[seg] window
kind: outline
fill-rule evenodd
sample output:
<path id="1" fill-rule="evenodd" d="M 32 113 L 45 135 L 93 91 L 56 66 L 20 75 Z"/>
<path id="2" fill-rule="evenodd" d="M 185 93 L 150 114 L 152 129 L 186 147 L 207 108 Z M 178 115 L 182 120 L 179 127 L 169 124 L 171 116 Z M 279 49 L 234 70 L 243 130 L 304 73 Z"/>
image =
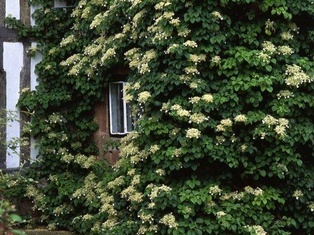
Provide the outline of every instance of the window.
<path id="1" fill-rule="evenodd" d="M 110 133 L 113 135 L 124 135 L 132 131 L 134 127 L 134 122 L 133 118 L 131 114 L 131 109 L 130 105 L 125 102 L 123 98 L 125 94 L 124 93 L 124 87 L 126 84 L 126 82 L 118 81 L 120 82 L 113 82 L 109 84 L 109 101 L 110 123 Z"/>

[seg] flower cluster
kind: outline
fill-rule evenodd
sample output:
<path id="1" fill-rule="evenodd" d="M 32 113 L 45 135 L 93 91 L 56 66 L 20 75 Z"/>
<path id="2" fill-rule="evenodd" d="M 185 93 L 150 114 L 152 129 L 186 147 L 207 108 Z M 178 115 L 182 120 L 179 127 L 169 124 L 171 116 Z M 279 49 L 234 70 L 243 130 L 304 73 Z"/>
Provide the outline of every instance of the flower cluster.
<path id="1" fill-rule="evenodd" d="M 35 203 L 33 207 L 33 208 L 41 211 L 45 211 L 47 202 L 45 194 L 41 192 L 33 185 L 29 185 L 26 189 L 26 193 L 25 195 L 30 198 L 32 198 Z"/>
<path id="2" fill-rule="evenodd" d="M 132 23 L 133 27 L 137 27 L 137 26 L 144 17 L 147 12 L 146 10 L 142 10 L 140 11 L 136 14 L 134 15 Z"/>
<path id="3" fill-rule="evenodd" d="M 269 41 L 265 41 L 264 43 L 263 41 L 262 47 L 264 48 L 261 50 L 270 54 L 272 54 L 276 52 L 276 48 L 274 44 L 273 43 Z"/>
<path id="4" fill-rule="evenodd" d="M 141 151 L 138 152 L 138 153 L 131 156 L 130 159 L 132 164 L 136 164 L 141 161 L 144 161 L 149 156 L 149 152 L 145 150 Z"/>
<path id="5" fill-rule="evenodd" d="M 173 189 L 172 188 L 163 184 L 164 185 L 159 186 L 151 184 L 150 184 L 146 187 L 151 190 L 150 195 L 149 193 L 149 197 L 151 201 L 158 197 L 159 192 L 161 191 L 165 192 L 169 192 Z"/>
<path id="6" fill-rule="evenodd" d="M 108 219 L 103 223 L 102 224 L 101 226 L 103 230 L 108 230 L 106 229 L 112 230 L 114 226 L 115 226 L 119 223 L 118 222 L 116 217 L 111 217 Z"/>
<path id="7" fill-rule="evenodd" d="M 219 122 L 221 123 L 216 126 L 216 131 L 219 132 L 223 132 L 231 128 L 233 124 L 232 120 L 229 118 L 227 119 L 223 119 Z"/>
<path id="8" fill-rule="evenodd" d="M 145 103 L 151 96 L 151 95 L 148 91 L 144 91 L 138 94 L 138 98 L 137 101 L 141 103 Z"/>
<path id="9" fill-rule="evenodd" d="M 287 119 L 283 118 L 276 119 L 270 115 L 266 115 L 262 121 L 262 123 L 266 125 L 269 129 L 271 126 L 275 126 L 274 129 L 275 133 L 279 136 L 281 137 L 285 137 L 286 133 L 286 130 L 289 126 L 289 121 Z"/>
<path id="10" fill-rule="evenodd" d="M 143 200 L 144 195 L 138 191 L 136 189 L 133 185 L 131 185 L 129 186 L 121 192 L 121 196 L 122 198 L 126 198 L 128 201 L 138 203 L 142 202 Z"/>
<path id="11" fill-rule="evenodd" d="M 60 44 L 61 47 L 65 47 L 70 44 L 74 42 L 75 40 L 75 35 L 71 34 L 65 38 L 63 38 Z"/>
<path id="12" fill-rule="evenodd" d="M 100 60 L 102 64 L 103 64 L 107 63 L 105 62 L 111 59 L 116 56 L 116 49 L 114 48 L 110 48 L 104 52 Z"/>
<path id="13" fill-rule="evenodd" d="M 203 114 L 201 113 L 195 113 L 191 115 L 189 119 L 190 124 L 191 123 L 195 123 L 198 124 L 202 123 L 207 120 L 209 119 Z"/>
<path id="14" fill-rule="evenodd" d="M 54 216 L 58 216 L 63 214 L 68 213 L 72 210 L 72 208 L 65 204 L 59 206 L 55 208 L 54 208 L 53 212 Z"/>
<path id="15" fill-rule="evenodd" d="M 176 50 L 181 46 L 178 44 L 171 44 L 165 52 L 165 54 L 170 54 L 176 52 Z"/>
<path id="16" fill-rule="evenodd" d="M 266 34 L 271 35 L 271 32 L 275 32 L 276 31 L 275 27 L 276 23 L 275 22 L 270 20 L 269 18 L 265 23 L 265 30 Z"/>
<path id="17" fill-rule="evenodd" d="M 289 46 L 278 46 L 277 51 L 278 49 L 277 53 L 279 54 L 286 55 L 290 55 L 294 52 L 293 51 Z"/>
<path id="18" fill-rule="evenodd" d="M 224 136 L 216 136 L 217 143 L 215 144 L 218 145 L 224 143 L 226 140 Z"/>
<path id="19" fill-rule="evenodd" d="M 191 139 L 194 138 L 198 139 L 201 135 L 201 131 L 195 128 L 191 128 L 187 130 L 186 131 L 186 137 Z"/>
<path id="20" fill-rule="evenodd" d="M 264 62 L 269 62 L 271 58 L 272 57 L 268 54 L 262 51 L 258 53 L 258 58 L 262 60 Z"/>
<path id="21" fill-rule="evenodd" d="M 211 62 L 216 65 L 219 65 L 221 60 L 221 57 L 216 55 L 217 56 L 212 57 Z"/>
<path id="22" fill-rule="evenodd" d="M 178 29 L 178 36 L 184 37 L 184 38 L 188 36 L 191 31 L 190 29 L 182 27 L 181 27 L 179 28 Z"/>
<path id="23" fill-rule="evenodd" d="M 155 172 L 160 176 L 164 176 L 166 174 L 165 170 L 161 169 L 157 169 Z"/>
<path id="24" fill-rule="evenodd" d="M 274 130 L 276 133 L 278 135 L 282 137 L 284 137 L 286 134 L 286 128 L 290 127 L 288 125 L 289 123 L 287 119 L 281 118 L 279 119 L 278 120 L 278 126 L 277 124 Z"/>
<path id="25" fill-rule="evenodd" d="M 198 103 L 201 99 L 201 97 L 197 96 L 189 98 L 189 102 L 192 104 Z"/>
<path id="26" fill-rule="evenodd" d="M 244 144 L 240 146 L 240 150 L 241 152 L 245 152 L 247 149 L 248 148 L 246 144 Z"/>
<path id="27" fill-rule="evenodd" d="M 173 150 L 173 156 L 178 157 L 181 155 L 182 151 L 182 149 L 181 148 L 177 148 Z"/>
<path id="28" fill-rule="evenodd" d="M 91 24 L 90 25 L 90 29 L 96 28 L 97 27 L 102 23 L 104 18 L 106 18 L 103 16 L 107 16 L 103 13 L 100 13 L 96 15 L 93 20 Z"/>
<path id="29" fill-rule="evenodd" d="M 133 143 L 129 143 L 125 145 L 122 145 L 121 149 L 120 150 L 120 156 L 126 157 L 130 157 L 130 156 L 138 154 L 139 150 L 138 147 L 133 145 Z M 129 138 L 129 135 L 128 136 Z"/>
<path id="30" fill-rule="evenodd" d="M 154 6 L 156 10 L 161 10 L 165 8 L 166 8 L 166 7 L 171 5 L 171 2 L 167 1 L 162 1 L 160 2 Z"/>
<path id="31" fill-rule="evenodd" d="M 223 20 L 223 18 L 220 12 L 216 11 L 212 12 L 211 14 L 215 19 L 219 20 Z"/>
<path id="32" fill-rule="evenodd" d="M 218 211 L 216 214 L 216 216 L 218 219 L 222 217 L 228 215 L 223 211 Z"/>
<path id="33" fill-rule="evenodd" d="M 189 61 L 193 62 L 193 64 L 194 62 L 196 66 L 199 62 L 207 60 L 206 59 L 206 55 L 202 54 L 190 54 L 189 57 Z"/>
<path id="34" fill-rule="evenodd" d="M 194 48 L 198 47 L 198 46 L 196 42 L 191 40 L 188 40 L 182 44 L 187 47 Z"/>
<path id="35" fill-rule="evenodd" d="M 120 176 L 114 179 L 114 180 L 109 182 L 107 185 L 107 186 L 109 189 L 113 189 L 120 186 L 124 184 L 125 182 L 124 178 L 125 178 L 124 176 Z"/>
<path id="36" fill-rule="evenodd" d="M 152 145 L 149 150 L 152 154 L 153 153 L 157 152 L 160 148 L 158 145 Z"/>
<path id="37" fill-rule="evenodd" d="M 170 213 L 165 215 L 160 219 L 160 223 L 161 223 L 169 227 L 170 228 L 176 228 L 178 225 L 178 223 L 177 223 L 175 218 L 172 213 Z"/>
<path id="38" fill-rule="evenodd" d="M 137 235 L 143 235 L 149 233 L 147 232 L 151 232 L 156 234 L 158 230 L 158 226 L 156 225 L 152 225 L 152 224 L 147 227 L 146 225 L 141 225 L 137 233 Z"/>
<path id="39" fill-rule="evenodd" d="M 280 169 L 282 174 L 284 174 L 288 172 L 288 169 L 286 165 L 279 163 L 277 165 L 278 170 L 279 169 Z"/>
<path id="40" fill-rule="evenodd" d="M 112 216 L 116 215 L 117 212 L 116 211 L 114 208 L 114 200 L 113 196 L 109 195 L 105 192 L 100 194 L 100 200 L 102 204 L 101 209 L 100 207 L 100 212 L 105 212 Z"/>
<path id="41" fill-rule="evenodd" d="M 248 225 L 244 227 L 250 232 L 254 232 L 254 234 L 259 235 L 265 235 L 268 233 L 266 232 L 265 231 L 262 226 L 258 225 Z"/>
<path id="42" fill-rule="evenodd" d="M 212 94 L 204 94 L 201 98 L 202 100 L 208 103 L 212 103 L 214 99 Z"/>
<path id="43" fill-rule="evenodd" d="M 247 117 L 245 115 L 241 114 L 240 114 L 236 116 L 235 115 L 234 121 L 239 123 L 243 122 L 241 123 L 245 123 L 247 121 Z"/>
<path id="44" fill-rule="evenodd" d="M 286 77 L 285 82 L 288 86 L 293 86 L 297 88 L 302 84 L 307 82 L 311 82 L 313 79 L 303 71 L 301 67 L 295 64 L 291 65 L 288 65 L 285 73 Z"/>
<path id="45" fill-rule="evenodd" d="M 270 115 L 266 115 L 262 121 L 264 125 L 265 124 L 269 127 L 277 124 L 277 119 Z"/>
<path id="46" fill-rule="evenodd" d="M 103 45 L 99 44 L 91 44 L 93 45 L 87 46 L 84 50 L 84 55 L 89 56 L 94 56 L 100 52 L 102 51 L 103 47 Z"/>
<path id="47" fill-rule="evenodd" d="M 75 156 L 74 161 L 76 163 L 77 163 L 83 168 L 87 169 L 91 167 L 95 163 L 96 159 L 96 157 L 94 156 L 87 156 L 79 154 Z"/>
<path id="48" fill-rule="evenodd" d="M 199 74 L 200 73 L 197 68 L 193 66 L 189 66 L 189 67 L 184 68 L 185 73 L 189 75 L 189 74 L 196 75 L 194 74 Z"/>
<path id="49" fill-rule="evenodd" d="M 145 52 L 146 53 L 141 53 L 139 49 L 137 48 L 133 48 L 131 49 L 125 53 L 126 58 L 129 60 L 129 66 L 132 68 L 136 68 L 140 74 L 144 74 L 148 72 L 150 72 L 149 63 L 149 62 L 157 57 L 157 53 L 152 49 Z"/>
<path id="50" fill-rule="evenodd" d="M 183 117 L 188 117 L 190 115 L 190 111 L 186 110 L 181 107 L 181 105 L 175 104 L 176 105 L 172 105 L 170 108 L 170 110 L 175 111 L 178 116 Z"/>
<path id="51" fill-rule="evenodd" d="M 300 190 L 295 190 L 292 196 L 295 198 L 296 198 L 297 201 L 300 197 L 304 196 L 303 195 L 303 192 Z"/>
<path id="52" fill-rule="evenodd" d="M 276 47 L 272 42 L 268 41 L 264 41 L 262 44 L 262 51 L 259 52 L 257 56 L 260 59 L 264 62 L 269 62 L 271 58 L 271 55 L 275 54 L 280 55 L 284 55 L 284 56 L 293 54 L 293 49 L 286 45 L 284 45 Z"/>
<path id="53" fill-rule="evenodd" d="M 48 120 L 50 124 L 51 123 L 52 124 L 61 123 L 65 122 L 65 120 L 63 116 L 61 114 L 57 113 L 52 113 L 54 114 L 50 115 Z"/>
<path id="54" fill-rule="evenodd" d="M 209 189 L 209 193 L 212 195 L 217 195 L 215 194 L 221 195 L 222 191 L 222 189 L 220 189 L 218 185 L 214 185 L 216 186 L 211 186 Z"/>
<path id="55" fill-rule="evenodd" d="M 141 176 L 137 174 L 135 175 L 134 175 L 132 179 L 130 184 L 133 186 L 138 185 L 140 182 Z"/>
<path id="56" fill-rule="evenodd" d="M 153 217 L 153 214 L 149 213 L 148 211 L 140 210 L 138 214 L 138 216 L 142 221 L 144 224 L 145 222 L 152 223 L 154 219 Z"/>
<path id="57" fill-rule="evenodd" d="M 255 189 L 249 186 L 246 186 L 244 189 L 246 193 L 251 194 L 257 196 L 261 195 L 263 194 L 263 190 L 258 187 L 256 188 Z"/>
<path id="58" fill-rule="evenodd" d="M 174 26 L 179 26 L 181 22 L 182 21 L 178 18 L 174 18 L 176 19 L 172 19 L 170 20 L 170 24 L 172 24 Z"/>
<path id="59" fill-rule="evenodd" d="M 294 97 L 294 96 L 293 92 L 292 92 L 288 90 L 281 90 L 277 95 L 278 99 L 285 98 L 285 99 L 289 98 Z"/>
<path id="60" fill-rule="evenodd" d="M 292 40 L 293 39 L 293 35 L 288 31 L 281 33 L 281 35 L 280 35 L 282 39 L 288 41 L 288 40 Z"/>
<path id="61" fill-rule="evenodd" d="M 246 193 L 242 192 L 234 191 L 236 192 L 232 192 L 224 194 L 220 197 L 221 201 L 222 199 L 223 201 L 232 199 L 233 200 L 240 200 L 246 195 L 244 194 Z"/>
<path id="62" fill-rule="evenodd" d="M 199 85 L 198 86 L 198 81 L 194 82 L 191 82 L 189 85 L 190 88 L 193 89 L 197 89 Z"/>

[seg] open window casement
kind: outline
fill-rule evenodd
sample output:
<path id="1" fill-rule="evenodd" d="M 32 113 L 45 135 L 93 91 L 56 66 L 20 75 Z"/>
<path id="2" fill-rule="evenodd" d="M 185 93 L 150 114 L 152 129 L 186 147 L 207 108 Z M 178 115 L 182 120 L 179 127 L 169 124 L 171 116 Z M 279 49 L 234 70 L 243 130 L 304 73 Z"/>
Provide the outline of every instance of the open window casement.
<path id="1" fill-rule="evenodd" d="M 132 131 L 134 127 L 132 114 L 131 113 L 131 108 L 129 104 L 125 102 L 124 98 L 125 94 L 124 87 L 127 83 L 128 82 L 119 81 L 117 82 L 113 82 L 109 84 L 109 101 L 110 123 L 110 134 L 115 135 L 124 135 Z"/>

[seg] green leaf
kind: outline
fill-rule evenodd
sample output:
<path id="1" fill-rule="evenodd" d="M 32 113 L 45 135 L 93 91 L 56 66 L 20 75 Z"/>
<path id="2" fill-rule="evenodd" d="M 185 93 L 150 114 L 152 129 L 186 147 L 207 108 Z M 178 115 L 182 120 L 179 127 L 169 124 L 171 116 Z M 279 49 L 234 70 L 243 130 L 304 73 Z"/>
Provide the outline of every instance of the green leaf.
<path id="1" fill-rule="evenodd" d="M 9 216 L 11 220 L 15 221 L 16 222 L 22 222 L 22 219 L 19 215 L 15 214 L 10 214 Z"/>
<path id="2" fill-rule="evenodd" d="M 266 176 L 266 171 L 264 170 L 260 170 L 260 175 L 264 177 Z"/>

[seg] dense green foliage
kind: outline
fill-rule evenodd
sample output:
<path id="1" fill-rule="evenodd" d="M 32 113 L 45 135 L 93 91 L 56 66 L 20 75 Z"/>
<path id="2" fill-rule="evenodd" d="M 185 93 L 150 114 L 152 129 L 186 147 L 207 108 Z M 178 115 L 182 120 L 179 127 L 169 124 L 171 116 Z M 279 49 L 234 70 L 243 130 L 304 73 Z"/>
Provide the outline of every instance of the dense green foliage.
<path id="1" fill-rule="evenodd" d="M 137 0 L 127 1 L 81 0 L 72 12 L 49 9 L 49 5 L 35 13 L 39 25 L 30 31 L 41 36 L 39 47 L 45 58 L 37 67 L 40 83 L 36 91 L 24 92 L 20 105 L 32 113 L 31 132 L 38 140 L 42 163 L 36 172 L 48 181 L 39 190 L 30 187 L 28 193 L 56 226 L 71 226 L 85 234 L 265 234 L 310 234 L 314 232 L 314 170 L 313 159 L 314 123 L 313 81 L 314 71 L 314 4 L 312 0 L 295 1 L 291 0 L 227 0 L 213 1 L 157 0 L 153 1 Z M 121 160 L 110 170 L 102 170 L 102 164 L 88 155 L 97 153 L 89 139 L 96 127 L 93 123 L 93 106 L 103 99 L 103 92 L 118 65 L 130 68 L 127 100 L 132 104 L 138 115 L 136 131 L 124 139 L 121 148 Z"/>
<path id="2" fill-rule="evenodd" d="M 25 235 L 25 233 L 19 230 L 13 229 L 13 227 L 22 222 L 22 218 L 18 215 L 13 212 L 15 212 L 15 208 L 7 201 L 2 199 L 0 201 L 0 231 L 1 235 L 13 234 L 18 235 Z"/>

